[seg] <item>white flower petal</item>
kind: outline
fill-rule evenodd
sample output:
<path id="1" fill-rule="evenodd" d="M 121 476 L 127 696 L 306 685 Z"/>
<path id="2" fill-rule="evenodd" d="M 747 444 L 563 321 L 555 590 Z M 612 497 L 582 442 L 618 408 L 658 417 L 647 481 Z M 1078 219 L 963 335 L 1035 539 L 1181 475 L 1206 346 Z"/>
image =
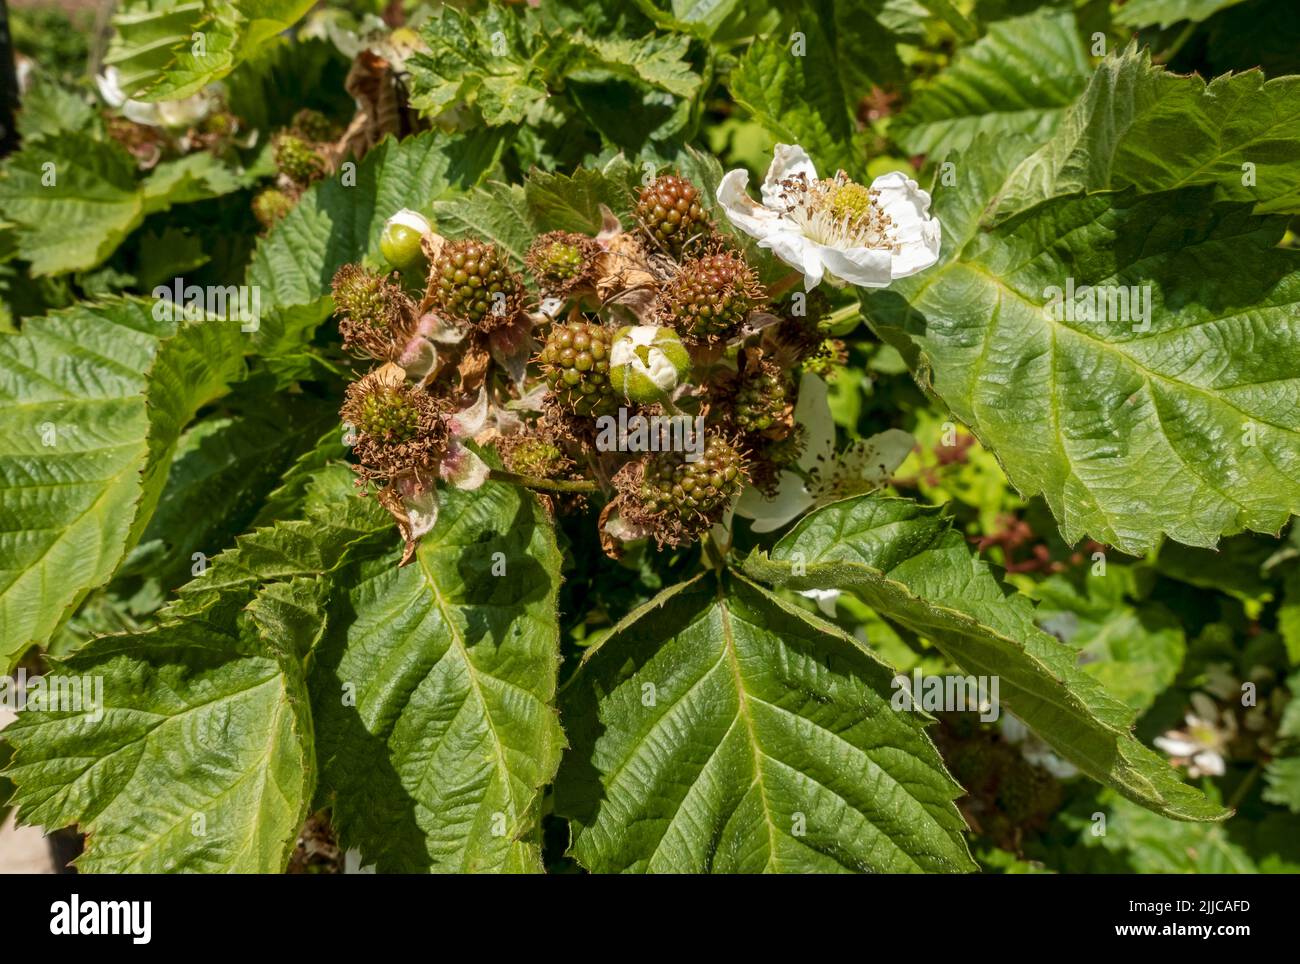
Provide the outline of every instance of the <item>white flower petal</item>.
<path id="1" fill-rule="evenodd" d="M 819 246 L 819 253 L 826 270 L 840 280 L 863 287 L 884 287 L 889 285 L 893 279 L 894 256 L 888 250 L 859 247 L 848 248 L 842 250 L 826 246 Z"/>
<path id="2" fill-rule="evenodd" d="M 836 614 L 836 603 L 842 592 L 836 589 L 810 589 L 799 591 L 800 595 L 815 600 L 821 612 L 832 619 Z"/>
<path id="3" fill-rule="evenodd" d="M 448 422 L 452 434 L 457 438 L 472 437 L 482 431 L 487 421 L 488 409 L 486 389 L 480 386 L 478 397 L 473 404 L 449 417 Z"/>
<path id="4" fill-rule="evenodd" d="M 929 213 L 931 197 L 913 181 L 900 172 L 894 172 L 875 179 L 871 188 L 879 193 L 877 201 L 881 208 L 890 218 L 897 245 L 892 264 L 892 279 L 899 279 L 915 274 L 935 264 L 938 259 L 941 245 L 941 225 Z"/>
<path id="5" fill-rule="evenodd" d="M 797 462 L 798 466 L 805 471 L 810 471 L 823 463 L 832 456 L 834 449 L 835 427 L 828 400 L 828 389 L 826 383 L 817 375 L 805 372 L 801 377 L 793 418 L 796 425 L 802 426 L 804 449 Z"/>
<path id="6" fill-rule="evenodd" d="M 783 222 L 759 240 L 759 247 L 770 250 L 785 263 L 803 272 L 805 291 L 811 291 L 819 285 L 824 276 L 823 247 L 802 234 L 792 222 Z"/>
<path id="7" fill-rule="evenodd" d="M 1195 755 L 1192 760 L 1193 766 L 1203 774 L 1214 776 L 1223 776 L 1226 770 L 1224 758 L 1217 752 L 1210 750 L 1203 750 Z"/>
<path id="8" fill-rule="evenodd" d="M 733 224 L 751 236 L 762 239 L 774 230 L 779 230 L 780 214 L 755 202 L 747 193 L 749 173 L 742 169 L 729 171 L 722 179 L 716 193 L 716 198 Z"/>
<path id="9" fill-rule="evenodd" d="M 461 490 L 472 490 L 481 487 L 487 479 L 490 471 L 489 467 L 477 454 L 467 447 L 454 440 L 449 444 L 447 453 L 439 467 L 440 475 L 443 480 Z"/>
<path id="10" fill-rule="evenodd" d="M 783 471 L 779 480 L 776 495 L 771 499 L 766 498 L 761 491 L 752 486 L 745 489 L 736 504 L 735 511 L 736 515 L 753 520 L 752 528 L 754 532 L 768 532 L 780 528 L 805 512 L 815 503 L 800 477 L 789 471 Z"/>
<path id="11" fill-rule="evenodd" d="M 816 168 L 808 154 L 801 146 L 795 145 L 778 144 L 774 147 L 773 158 L 761 188 L 763 203 L 767 207 L 780 210 L 781 204 L 782 181 L 802 174 L 809 182 L 817 180 Z"/>
<path id="12" fill-rule="evenodd" d="M 1202 750 L 1199 744 L 1179 734 L 1171 733 L 1156 738 L 1153 741 L 1156 746 L 1170 756 L 1179 757 L 1189 757 Z"/>

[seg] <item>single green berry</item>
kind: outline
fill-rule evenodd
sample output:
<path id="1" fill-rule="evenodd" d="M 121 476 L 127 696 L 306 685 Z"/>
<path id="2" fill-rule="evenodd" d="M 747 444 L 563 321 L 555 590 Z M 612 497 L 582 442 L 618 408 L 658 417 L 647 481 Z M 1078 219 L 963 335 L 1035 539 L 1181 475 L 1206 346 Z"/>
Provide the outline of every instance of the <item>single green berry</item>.
<path id="1" fill-rule="evenodd" d="M 499 444 L 503 460 L 508 470 L 519 474 L 541 478 L 553 478 L 572 464 L 560 448 L 551 441 L 539 437 L 518 435 L 504 438 Z"/>
<path id="2" fill-rule="evenodd" d="M 675 257 L 679 257 L 692 241 L 698 241 L 710 233 L 711 226 L 702 206 L 698 189 L 688 181 L 676 175 L 659 176 L 640 190 L 636 211 L 636 217 L 657 245 Z"/>
<path id="3" fill-rule="evenodd" d="M 790 380 L 788 374 L 774 364 L 764 364 L 747 373 L 742 380 L 736 393 L 733 412 L 736 426 L 744 432 L 759 433 L 772 429 L 774 425 L 790 415 Z"/>
<path id="4" fill-rule="evenodd" d="M 576 289 L 594 283 L 600 248 L 594 239 L 574 232 L 554 231 L 536 237 L 524 261 L 544 294 L 563 296 Z"/>
<path id="5" fill-rule="evenodd" d="M 707 438 L 703 453 L 697 461 L 689 461 L 683 452 L 661 452 L 648 460 L 643 478 L 641 496 L 644 510 L 650 514 L 666 513 L 681 520 L 713 516 L 723 510 L 742 490 L 746 476 L 743 455 L 729 442 L 717 434 Z"/>
<path id="6" fill-rule="evenodd" d="M 381 234 L 380 251 L 386 262 L 401 271 L 411 270 L 423 265 L 426 259 L 421 246 L 422 238 L 434 230 L 429 220 L 419 213 L 409 209 L 402 209 L 388 219 Z"/>
<path id="7" fill-rule="evenodd" d="M 661 401 L 672 393 L 686 377 L 691 367 L 690 357 L 678 334 L 671 328 L 652 326 L 628 326 L 619 330 L 610 349 L 610 366 L 611 380 L 615 389 L 632 401 L 647 404 Z"/>
<path id="8" fill-rule="evenodd" d="M 293 209 L 294 201 L 285 193 L 277 188 L 271 187 L 260 192 L 253 198 L 252 207 L 254 215 L 263 228 L 268 230 Z"/>
<path id="9" fill-rule="evenodd" d="M 337 127 L 319 111 L 305 108 L 298 111 L 294 116 L 289 128 L 308 141 L 317 142 L 326 142 L 334 140 L 337 135 Z"/>
<path id="10" fill-rule="evenodd" d="M 274 139 L 273 148 L 276 166 L 283 174 L 296 184 L 305 186 L 323 176 L 325 172 L 325 160 L 310 143 L 291 133 L 283 132 Z"/>
<path id="11" fill-rule="evenodd" d="M 599 323 L 571 322 L 553 325 L 538 358 L 551 391 L 568 409 L 581 416 L 595 416 L 611 414 L 617 410 L 620 400 L 610 381 L 610 351 L 613 333 Z"/>
<path id="12" fill-rule="evenodd" d="M 522 280 L 509 269 L 507 257 L 495 244 L 469 239 L 445 242 L 431 266 L 432 293 L 438 308 L 452 320 L 488 330 L 511 322 L 522 305 L 524 292 Z"/>
<path id="13" fill-rule="evenodd" d="M 765 303 L 765 293 L 754 271 L 740 255 L 730 250 L 686 260 L 660 293 L 657 310 L 657 320 L 675 327 L 683 336 L 698 340 L 714 341 L 737 333 L 749 312 Z"/>

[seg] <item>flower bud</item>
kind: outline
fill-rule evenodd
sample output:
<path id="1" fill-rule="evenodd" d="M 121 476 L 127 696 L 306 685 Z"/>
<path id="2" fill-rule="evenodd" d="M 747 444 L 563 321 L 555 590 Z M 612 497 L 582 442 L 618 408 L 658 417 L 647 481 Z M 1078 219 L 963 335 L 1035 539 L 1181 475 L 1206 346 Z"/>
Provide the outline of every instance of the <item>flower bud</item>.
<path id="1" fill-rule="evenodd" d="M 421 243 L 422 236 L 433 231 L 433 226 L 427 218 L 415 211 L 403 208 L 387 220 L 381 236 L 380 246 L 381 254 L 388 263 L 399 270 L 406 271 L 419 266 L 424 259 Z"/>
<path id="2" fill-rule="evenodd" d="M 690 358 L 677 332 L 669 328 L 650 326 L 627 326 L 619 331 L 611 348 L 610 359 L 610 377 L 614 388 L 632 401 L 647 404 L 662 400 L 680 384 L 690 370 Z"/>

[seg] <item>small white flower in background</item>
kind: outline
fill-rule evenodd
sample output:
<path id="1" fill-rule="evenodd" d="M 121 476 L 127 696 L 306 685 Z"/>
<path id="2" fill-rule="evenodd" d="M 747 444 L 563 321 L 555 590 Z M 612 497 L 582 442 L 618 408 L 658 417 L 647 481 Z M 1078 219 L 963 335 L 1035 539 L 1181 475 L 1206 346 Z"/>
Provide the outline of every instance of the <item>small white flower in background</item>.
<path id="1" fill-rule="evenodd" d="M 749 173 L 741 168 L 726 173 L 717 190 L 717 199 L 733 223 L 786 263 L 803 272 L 806 290 L 813 290 L 827 274 L 853 285 L 881 288 L 932 266 L 938 259 L 942 232 L 938 221 L 929 215 L 930 195 L 905 175 L 895 172 L 876 178 L 869 188 L 851 181 L 841 171 L 831 178 L 819 179 L 813 162 L 800 146 L 778 144 L 761 190 L 762 204 L 754 202 L 747 192 Z"/>
<path id="2" fill-rule="evenodd" d="M 834 619 L 836 613 L 836 604 L 843 591 L 835 589 L 809 589 L 798 591 L 800 595 L 814 600 L 824 615 Z"/>
<path id="3" fill-rule="evenodd" d="M 1198 692 L 1191 695 L 1191 709 L 1185 716 L 1185 730 L 1172 730 L 1154 740 L 1155 745 L 1169 755 L 1175 765 L 1187 767 L 1189 776 L 1194 778 L 1207 775 L 1222 776 L 1226 770 L 1225 759 L 1227 748 L 1237 733 L 1236 719 L 1229 711 L 1221 713 L 1213 700 L 1204 693 Z"/>
<path id="4" fill-rule="evenodd" d="M 834 448 L 835 430 L 824 381 L 816 375 L 803 373 L 793 416 L 796 425 L 802 427 L 804 447 L 794 469 L 782 470 L 774 497 L 768 498 L 756 487 L 746 488 L 737 502 L 735 514 L 753 520 L 752 530 L 761 533 L 775 530 L 812 508 L 869 491 L 885 483 L 914 447 L 916 440 L 908 433 L 894 428 L 855 443 L 837 455 Z"/>
<path id="5" fill-rule="evenodd" d="M 999 721 L 1003 737 L 1006 741 L 1018 747 L 1022 756 L 1026 761 L 1047 771 L 1058 779 L 1069 779 L 1078 775 L 1079 771 L 1073 764 L 1057 755 L 1048 744 L 1029 729 L 1020 719 L 1009 713 L 1004 713 Z"/>
<path id="6" fill-rule="evenodd" d="M 108 106 L 122 111 L 123 116 L 136 123 L 148 126 L 186 129 L 200 122 L 217 107 L 220 99 L 220 86 L 210 85 L 189 97 L 177 100 L 154 102 L 144 102 L 128 98 L 120 85 L 120 75 L 116 68 L 109 67 L 95 79 L 101 97 Z"/>

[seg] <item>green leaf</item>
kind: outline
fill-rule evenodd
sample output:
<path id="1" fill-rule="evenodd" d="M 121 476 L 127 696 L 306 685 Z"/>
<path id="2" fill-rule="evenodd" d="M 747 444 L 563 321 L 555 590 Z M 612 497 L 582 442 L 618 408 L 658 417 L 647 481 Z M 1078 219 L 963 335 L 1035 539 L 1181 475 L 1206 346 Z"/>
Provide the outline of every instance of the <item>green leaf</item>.
<path id="1" fill-rule="evenodd" d="M 971 216 L 978 204 L 976 184 L 937 191 L 937 212 L 945 231 L 944 264 L 863 299 L 864 314 L 882 336 L 903 350 L 922 381 L 997 455 L 1011 483 L 1026 497 L 1042 493 L 1071 543 L 1086 535 L 1135 555 L 1154 546 L 1162 533 L 1193 546 L 1213 546 L 1220 536 L 1247 529 L 1275 533 L 1300 506 L 1300 432 L 1291 416 L 1300 387 L 1300 254 L 1276 248 L 1286 226 L 1283 219 L 1254 217 L 1245 205 L 1213 204 L 1208 186 L 1145 196 L 1109 193 L 1054 199 L 981 235 Z M 1082 285 L 1101 296 L 1095 320 L 1087 301 L 1065 302 Z M 1134 309 L 1140 298 L 1150 314 Z"/>
<path id="2" fill-rule="evenodd" d="M 167 210 L 170 206 L 222 195 L 243 187 L 244 179 L 205 151 L 158 165 L 148 177 L 137 182 L 135 161 L 116 141 L 104 141 L 89 133 L 67 131 L 26 142 L 22 150 L 8 159 L 0 172 L 0 212 L 17 225 L 18 254 L 30 262 L 33 275 L 48 275 L 89 269 L 103 262 L 149 214 Z"/>
<path id="3" fill-rule="evenodd" d="M 310 806 L 316 778 L 316 748 L 304 667 L 324 627 L 328 575 L 359 557 L 377 555 L 392 542 L 392 521 L 374 500 L 357 496 L 349 469 L 339 466 L 319 472 L 309 487 L 301 518 L 248 534 L 189 584 L 149 631 L 100 638 L 54 666 L 55 672 L 103 678 L 102 700 L 80 711 L 26 712 L 4 734 L 17 751 L 8 775 L 18 787 L 15 798 L 22 821 L 54 828 L 75 823 L 90 836 L 78 868 L 91 872 L 282 872 Z"/>
<path id="4" fill-rule="evenodd" d="M 1287 573 L 1283 581 L 1283 594 L 1278 614 L 1278 630 L 1283 639 L 1291 666 L 1300 666 L 1300 566 L 1293 566 Z"/>
<path id="5" fill-rule="evenodd" d="M 1036 613 L 1038 624 L 1080 653 L 1083 669 L 1136 712 L 1146 711 L 1177 676 L 1187 649 L 1181 621 L 1160 602 L 1130 602 L 1135 593 L 1133 568 L 1111 563 L 1102 574 L 1090 570 L 1082 587 L 1065 575 L 1056 575 L 1033 586 L 1032 596 L 1039 601 Z"/>
<path id="6" fill-rule="evenodd" d="M 43 643 L 88 591 L 106 582 L 126 552 L 135 544 L 154 510 L 179 434 L 200 407 L 223 393 L 243 372 L 239 325 L 214 320 L 182 324 L 154 319 L 149 303 L 120 300 L 96 306 L 80 306 L 26 323 L 22 334 L 0 338 L 0 433 L 7 441 L 0 465 L 0 618 L 6 633 L 0 652 L 0 671 L 6 671 L 29 645 Z"/>
<path id="7" fill-rule="evenodd" d="M 1115 13 L 1115 22 L 1123 26 L 1138 28 L 1158 26 L 1162 29 L 1181 21 L 1202 22 L 1219 11 L 1243 2 L 1243 0 L 1129 0 Z"/>
<path id="8" fill-rule="evenodd" d="M 364 864 L 374 863 L 379 871 L 541 871 L 537 829 L 542 788 L 553 778 L 565 740 L 553 706 L 559 658 L 556 604 L 560 558 L 548 518 L 531 492 L 490 482 L 477 491 L 445 490 L 436 528 L 423 538 L 412 564 L 397 569 L 398 549 L 348 572 L 332 614 L 329 634 L 320 646 L 312 684 L 322 767 L 322 791 L 344 845 L 360 848 Z"/>
<path id="9" fill-rule="evenodd" d="M 517 261 L 522 262 L 532 241 L 538 232 L 533 222 L 524 187 L 496 182 L 485 188 L 477 188 L 458 197 L 434 204 L 434 213 L 440 233 L 452 238 L 470 236 L 491 241 L 510 253 Z"/>
<path id="10" fill-rule="evenodd" d="M 441 195 L 477 184 L 495 163 L 501 147 L 500 137 L 488 131 L 453 137 L 434 131 L 399 141 L 389 137 L 373 149 L 352 171 L 349 167 L 333 177 L 315 184 L 257 247 L 249 269 L 249 282 L 260 285 L 263 308 L 316 304 L 329 295 L 332 276 L 342 264 L 378 254 L 380 233 L 387 218 L 402 208 L 428 210 L 431 202 Z"/>
<path id="11" fill-rule="evenodd" d="M 938 508 L 921 506 L 909 501 L 869 495 L 831 504 L 807 516 L 773 548 L 770 559 L 763 552 L 748 557 L 744 568 L 755 577 L 794 589 L 831 588 L 855 591 L 881 615 L 926 638 L 967 673 L 999 679 L 1000 701 L 1081 771 L 1148 808 L 1176 819 L 1209 820 L 1226 818 L 1227 813 L 1178 780 L 1166 761 L 1131 737 L 1132 712 L 1077 666 L 1076 652 L 1036 626 L 1034 608 L 1026 597 L 1010 594 Z"/>
<path id="12" fill-rule="evenodd" d="M 602 226 L 601 206 L 606 205 L 615 215 L 627 215 L 635 201 L 634 188 L 639 187 L 637 170 L 620 157 L 602 169 L 580 168 L 571 176 L 534 170 L 525 181 L 525 196 L 531 217 L 530 222 L 539 232 L 560 230 L 597 234 Z"/>
<path id="13" fill-rule="evenodd" d="M 1265 771 L 1267 786 L 1262 795 L 1266 801 L 1288 807 L 1293 813 L 1300 813 L 1300 754 L 1271 760 Z"/>
<path id="14" fill-rule="evenodd" d="M 227 76 L 236 66 L 260 52 L 307 13 L 315 0 L 234 0 L 230 2 L 177 2 L 173 0 L 134 0 L 113 17 L 115 33 L 104 63 L 120 70 L 120 84 L 127 95 L 146 102 L 182 99 Z"/>
<path id="15" fill-rule="evenodd" d="M 1145 193 L 1194 185 L 1213 185 L 1216 198 L 1254 202 L 1259 212 L 1300 212 L 1300 166 L 1294 163 L 1300 144 L 1300 76 L 1267 79 L 1258 69 L 1219 77 L 1207 82 L 1198 76 L 1177 75 L 1151 64 L 1149 50 L 1131 47 L 1106 59 L 1098 68 L 1083 95 L 1062 120 L 1055 135 L 1016 168 L 988 207 L 990 218 L 999 221 L 1052 197 L 1079 192 L 1134 186 Z"/>
<path id="16" fill-rule="evenodd" d="M 1055 129 L 1063 112 L 1074 102 L 1086 84 L 1091 71 L 1072 11 L 1045 11 L 993 24 L 984 38 L 959 52 L 951 65 L 926 86 L 918 85 L 915 99 L 890 125 L 890 135 L 911 154 L 941 154 L 968 148 L 980 132 L 995 136 L 1014 132 L 1045 140 Z"/>
<path id="17" fill-rule="evenodd" d="M 632 614 L 584 657 L 583 666 L 563 692 L 562 710 L 573 749 L 566 756 L 556 787 L 556 812 L 571 818 L 573 855 L 592 872 L 687 872 L 964 871 L 973 869 L 953 800 L 960 792 L 924 731 L 922 716 L 890 710 L 892 672 L 852 638 L 734 574 L 721 581 L 707 575 L 668 590 Z"/>
<path id="18" fill-rule="evenodd" d="M 309 804 L 315 773 L 314 748 L 300 655 L 281 646 L 277 632 L 266 633 L 265 619 L 252 607 L 238 627 L 190 619 L 138 634 L 104 637 L 83 649 L 53 672 L 102 681 L 102 705 L 89 711 L 25 712 L 4 733 L 17 752 L 6 775 L 15 782 L 20 821 L 53 829 L 74 823 L 89 836 L 86 850 L 76 863 L 81 872 L 129 873 L 133 872 L 282 873 Z"/>
<path id="19" fill-rule="evenodd" d="M 833 44 L 815 19 L 801 25 L 802 41 L 781 34 L 755 40 L 731 74 L 730 85 L 736 102 L 747 109 L 778 141 L 804 146 L 820 171 L 828 175 L 839 169 L 861 176 L 865 167 L 865 153 L 860 148 L 847 93 L 843 88 Z M 801 51 L 796 44 L 806 45 Z"/>

